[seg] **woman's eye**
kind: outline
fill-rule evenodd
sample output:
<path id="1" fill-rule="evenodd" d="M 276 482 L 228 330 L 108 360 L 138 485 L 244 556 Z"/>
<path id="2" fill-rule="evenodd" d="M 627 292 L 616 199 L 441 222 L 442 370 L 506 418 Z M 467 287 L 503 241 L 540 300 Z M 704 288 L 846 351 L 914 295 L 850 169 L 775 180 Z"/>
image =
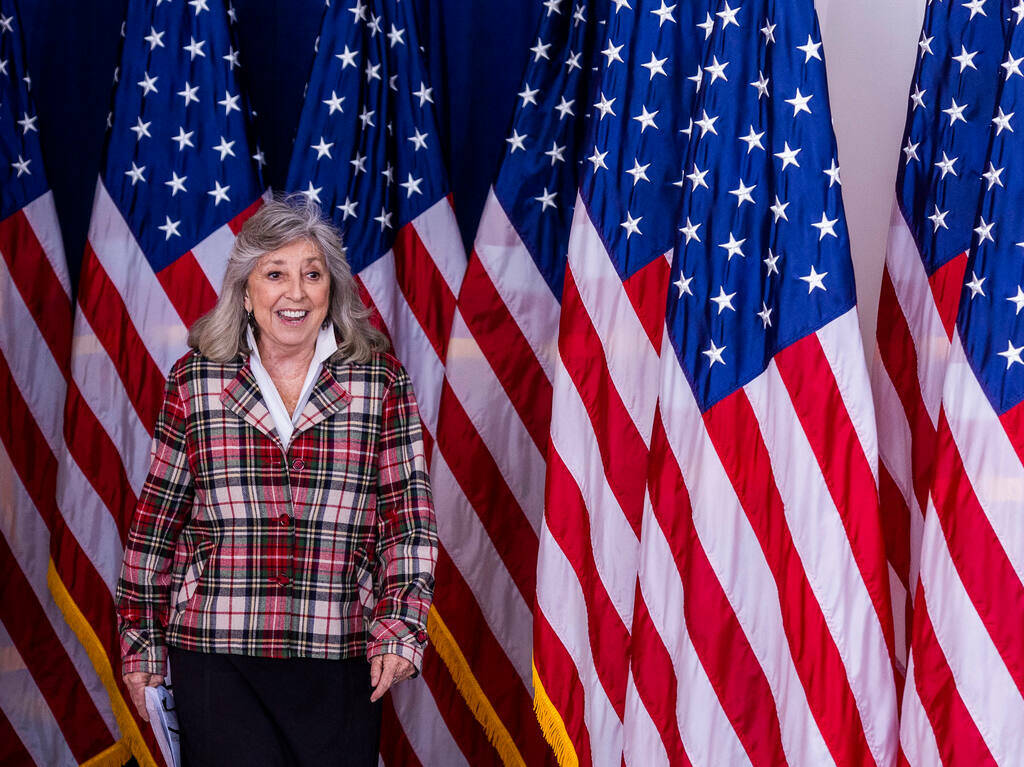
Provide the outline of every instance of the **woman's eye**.
<path id="1" fill-rule="evenodd" d="M 282 274 L 278 271 L 270 271 L 272 272 L 268 272 L 266 276 L 270 279 L 276 279 Z"/>
<path id="2" fill-rule="evenodd" d="M 321 275 L 321 272 L 317 271 L 312 271 L 308 273 L 308 277 L 312 280 L 316 280 L 320 279 Z"/>

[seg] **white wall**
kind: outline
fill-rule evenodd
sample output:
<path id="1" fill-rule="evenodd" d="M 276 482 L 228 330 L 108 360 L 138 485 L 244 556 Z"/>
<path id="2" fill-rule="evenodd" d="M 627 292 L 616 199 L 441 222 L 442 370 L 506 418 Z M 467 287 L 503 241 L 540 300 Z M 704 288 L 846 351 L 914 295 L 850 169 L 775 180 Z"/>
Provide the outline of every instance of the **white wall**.
<path id="1" fill-rule="evenodd" d="M 815 0 L 822 31 L 834 126 L 838 142 L 844 200 L 851 238 L 861 321 L 868 358 L 872 355 L 879 292 L 885 253 L 885 247 L 910 85 L 926 0 Z"/>

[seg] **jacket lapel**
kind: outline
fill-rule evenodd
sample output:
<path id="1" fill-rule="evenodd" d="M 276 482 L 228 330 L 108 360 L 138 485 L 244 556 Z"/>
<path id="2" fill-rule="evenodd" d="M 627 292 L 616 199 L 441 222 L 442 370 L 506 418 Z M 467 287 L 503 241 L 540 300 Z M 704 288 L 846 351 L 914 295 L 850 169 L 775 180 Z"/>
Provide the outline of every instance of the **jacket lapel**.
<path id="1" fill-rule="evenodd" d="M 229 382 L 220 395 L 220 399 L 223 405 L 258 430 L 275 440 L 279 440 L 272 417 L 265 404 L 257 382 L 251 371 L 247 360 L 233 380 Z"/>
<path id="2" fill-rule="evenodd" d="M 292 439 L 302 432 L 311 428 L 337 412 L 348 407 L 352 397 L 341 385 L 333 375 L 325 364 L 305 406 L 296 424 Z"/>

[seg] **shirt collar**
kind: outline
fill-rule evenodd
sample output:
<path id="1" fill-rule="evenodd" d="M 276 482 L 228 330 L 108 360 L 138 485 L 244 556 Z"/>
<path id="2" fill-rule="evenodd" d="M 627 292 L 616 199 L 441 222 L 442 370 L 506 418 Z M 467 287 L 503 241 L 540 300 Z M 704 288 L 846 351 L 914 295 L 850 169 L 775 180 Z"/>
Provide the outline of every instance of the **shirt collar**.
<path id="1" fill-rule="evenodd" d="M 338 347 L 332 322 L 320 329 L 317 336 L 313 359 L 311 361 L 311 367 L 315 367 L 325 361 L 337 351 Z M 247 342 L 250 348 L 251 364 L 256 363 L 262 369 L 263 366 L 254 334 L 251 327 L 247 326 L 246 333 Z"/>

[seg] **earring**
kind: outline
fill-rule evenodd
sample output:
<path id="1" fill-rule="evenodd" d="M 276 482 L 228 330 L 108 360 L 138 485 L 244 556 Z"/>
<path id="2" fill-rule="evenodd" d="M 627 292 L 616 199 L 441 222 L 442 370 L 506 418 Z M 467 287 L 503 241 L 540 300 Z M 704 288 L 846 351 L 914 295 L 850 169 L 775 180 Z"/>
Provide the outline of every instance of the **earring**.
<path id="1" fill-rule="evenodd" d="M 247 321 L 249 325 L 255 328 L 254 312 L 250 309 L 247 314 Z"/>

